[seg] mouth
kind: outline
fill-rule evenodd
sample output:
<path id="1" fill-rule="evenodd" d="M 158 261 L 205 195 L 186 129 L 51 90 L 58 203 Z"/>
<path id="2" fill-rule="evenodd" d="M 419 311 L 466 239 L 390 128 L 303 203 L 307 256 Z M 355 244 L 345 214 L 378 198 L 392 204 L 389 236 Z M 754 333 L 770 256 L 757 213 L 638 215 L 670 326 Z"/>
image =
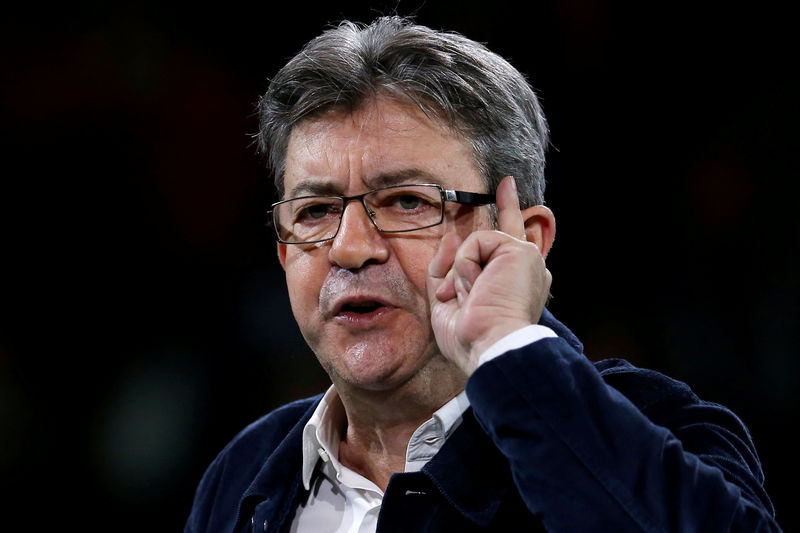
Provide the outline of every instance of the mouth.
<path id="1" fill-rule="evenodd" d="M 332 314 L 335 319 L 347 322 L 363 323 L 370 322 L 394 309 L 394 306 L 382 300 L 368 297 L 353 297 L 343 299 L 334 306 Z"/>

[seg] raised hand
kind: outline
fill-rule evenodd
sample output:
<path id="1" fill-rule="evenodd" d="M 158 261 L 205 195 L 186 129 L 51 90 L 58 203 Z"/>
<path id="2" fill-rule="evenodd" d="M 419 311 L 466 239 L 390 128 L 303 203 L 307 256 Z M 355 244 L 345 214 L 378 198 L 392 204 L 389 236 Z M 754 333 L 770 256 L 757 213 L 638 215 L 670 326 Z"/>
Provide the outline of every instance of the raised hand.
<path id="1" fill-rule="evenodd" d="M 480 354 L 502 337 L 523 327 L 537 322 L 545 305 L 551 282 L 551 276 L 545 265 L 543 252 L 540 246 L 549 247 L 549 242 L 537 244 L 526 239 L 526 217 L 542 216 L 536 212 L 548 213 L 552 223 L 552 215 L 541 205 L 521 213 L 513 177 L 506 177 L 497 188 L 498 230 L 473 231 L 463 242 L 454 232 L 446 234 L 428 269 L 427 287 L 431 310 L 431 321 L 438 345 L 443 354 L 470 375 L 477 366 Z M 530 231 L 533 236 L 541 236 L 541 231 Z"/>

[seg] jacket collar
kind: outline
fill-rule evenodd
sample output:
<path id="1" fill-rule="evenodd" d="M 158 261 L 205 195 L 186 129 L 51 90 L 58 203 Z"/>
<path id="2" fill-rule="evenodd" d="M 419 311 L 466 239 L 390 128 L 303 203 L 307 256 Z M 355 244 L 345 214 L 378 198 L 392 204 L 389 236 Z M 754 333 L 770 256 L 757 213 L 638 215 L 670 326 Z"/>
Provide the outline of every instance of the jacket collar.
<path id="1" fill-rule="evenodd" d="M 285 497 L 288 494 L 292 500 L 300 484 L 300 474 L 302 459 L 302 439 L 303 429 L 322 398 L 321 394 L 311 399 L 308 408 L 292 427 L 277 447 L 265 458 L 265 462 L 240 500 L 238 507 L 236 529 L 238 531 L 243 520 L 248 520 L 259 503 L 268 500 L 277 512 L 277 506 L 282 503 L 284 507 L 288 504 Z"/>
<path id="2" fill-rule="evenodd" d="M 461 424 L 448 439 L 441 450 L 422 469 L 454 507 L 476 524 L 485 525 L 491 521 L 504 497 L 513 484 L 508 463 L 480 426 L 470 408 L 464 414 Z M 301 484 L 300 475 L 302 460 L 303 430 L 323 396 L 319 395 L 311 401 L 310 406 L 277 447 L 265 460 L 263 467 L 245 492 L 239 504 L 237 530 L 243 520 L 249 519 L 256 505 L 260 502 L 281 495 L 283 506 L 290 505 L 283 496 L 289 491 L 291 500 Z M 579 352 L 583 354 L 583 345 L 571 331 L 559 321 L 545 308 L 538 323 L 547 326 Z M 277 506 L 280 502 L 272 501 Z"/>
<path id="3" fill-rule="evenodd" d="M 422 472 L 427 475 L 442 494 L 456 509 L 473 522 L 483 526 L 490 523 L 508 490 L 514 485 L 508 463 L 480 427 L 470 407 L 464 414 L 461 424 L 436 455 L 422 468 Z"/>
<path id="4" fill-rule="evenodd" d="M 456 430 L 437 455 L 422 469 L 452 505 L 467 518 L 479 525 L 484 526 L 489 524 L 497 511 L 507 492 L 513 488 L 514 484 L 508 462 L 481 427 L 470 408 L 464 413 L 462 425 Z M 553 316 L 548 310 L 544 309 L 539 324 L 547 326 L 579 352 L 583 354 L 583 345 L 573 333 Z"/>

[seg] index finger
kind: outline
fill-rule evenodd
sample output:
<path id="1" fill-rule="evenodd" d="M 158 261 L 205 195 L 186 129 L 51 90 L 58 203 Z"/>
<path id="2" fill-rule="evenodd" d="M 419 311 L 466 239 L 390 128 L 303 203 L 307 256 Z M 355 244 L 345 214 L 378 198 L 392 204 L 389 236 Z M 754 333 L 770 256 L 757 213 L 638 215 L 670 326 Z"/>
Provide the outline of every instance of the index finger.
<path id="1" fill-rule="evenodd" d="M 515 179 L 511 176 L 506 176 L 500 183 L 497 188 L 496 195 L 496 203 L 498 211 L 498 229 L 502 232 L 521 240 L 526 240 L 524 221 L 520 208 Z"/>

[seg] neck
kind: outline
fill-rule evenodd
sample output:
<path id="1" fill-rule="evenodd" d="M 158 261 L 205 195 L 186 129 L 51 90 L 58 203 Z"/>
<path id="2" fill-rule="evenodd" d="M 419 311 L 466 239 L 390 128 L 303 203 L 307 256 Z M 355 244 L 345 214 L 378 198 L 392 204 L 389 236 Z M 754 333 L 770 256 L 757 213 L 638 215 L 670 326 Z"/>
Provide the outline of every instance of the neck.
<path id="1" fill-rule="evenodd" d="M 339 462 L 369 479 L 385 491 L 392 473 L 404 471 L 407 447 L 411 436 L 421 424 L 430 419 L 433 413 L 463 390 L 466 382 L 466 376 L 459 372 L 432 372 L 427 375 L 417 375 L 401 387 L 389 390 L 363 390 L 344 384 L 335 384 L 345 410 L 347 423 L 339 449 Z"/>

